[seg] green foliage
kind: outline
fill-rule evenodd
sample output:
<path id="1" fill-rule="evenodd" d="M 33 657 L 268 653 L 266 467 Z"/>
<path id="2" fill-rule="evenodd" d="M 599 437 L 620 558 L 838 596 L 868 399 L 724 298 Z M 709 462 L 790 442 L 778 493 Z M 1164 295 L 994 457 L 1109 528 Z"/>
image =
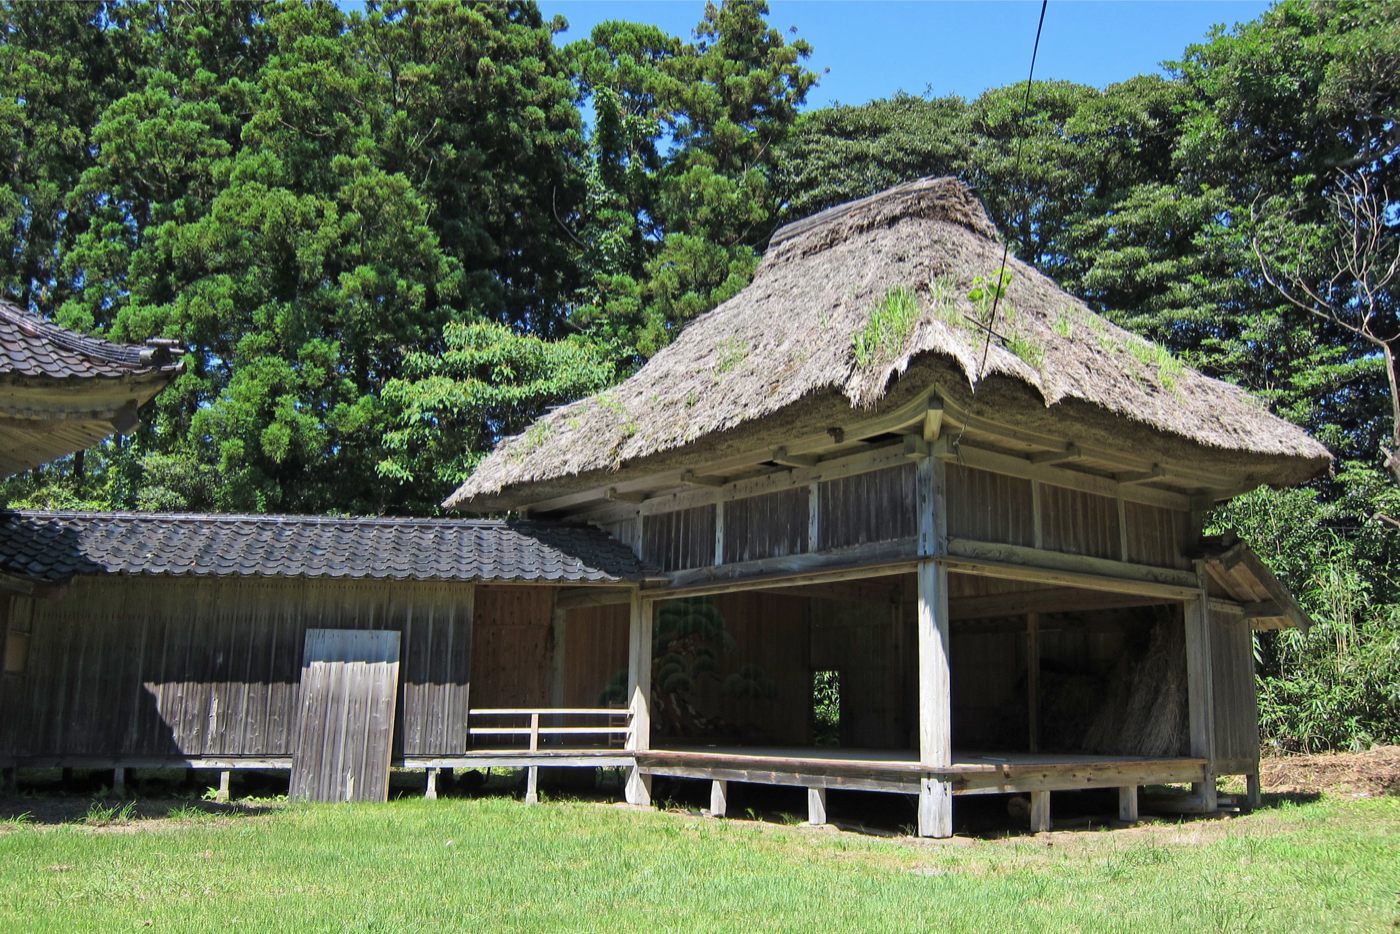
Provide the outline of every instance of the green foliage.
<path id="1" fill-rule="evenodd" d="M 912 289 L 904 286 L 896 286 L 887 291 L 871 310 L 865 326 L 852 337 L 853 349 L 857 366 L 864 368 L 889 362 L 903 352 L 921 313 L 918 300 Z"/>
<path id="2" fill-rule="evenodd" d="M 812 692 L 812 743 L 817 746 L 836 746 L 840 744 L 840 718 L 841 710 L 840 687 L 840 675 L 837 670 L 813 671 Z"/>

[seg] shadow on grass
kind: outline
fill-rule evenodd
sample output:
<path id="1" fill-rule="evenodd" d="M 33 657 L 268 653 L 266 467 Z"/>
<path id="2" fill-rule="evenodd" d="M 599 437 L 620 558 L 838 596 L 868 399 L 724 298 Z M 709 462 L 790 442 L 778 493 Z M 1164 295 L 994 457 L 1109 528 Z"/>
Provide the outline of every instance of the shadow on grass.
<path id="1" fill-rule="evenodd" d="M 0 824 L 45 826 L 74 825 L 94 827 L 139 826 L 142 822 L 168 820 L 198 820 L 216 818 L 235 818 L 264 815 L 280 809 L 279 802 L 237 802 L 223 803 L 175 797 L 144 798 L 130 795 L 119 797 L 109 794 L 87 795 L 45 791 L 41 792 L 23 792 L 0 799 Z"/>

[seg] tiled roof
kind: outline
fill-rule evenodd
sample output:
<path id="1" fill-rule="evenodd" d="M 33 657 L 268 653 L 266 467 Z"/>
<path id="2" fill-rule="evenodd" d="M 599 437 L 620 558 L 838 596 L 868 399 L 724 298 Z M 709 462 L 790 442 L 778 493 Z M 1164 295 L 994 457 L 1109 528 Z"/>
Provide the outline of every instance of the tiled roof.
<path id="1" fill-rule="evenodd" d="M 529 521 L 349 518 L 273 515 L 214 515 L 0 511 L 0 573 L 41 583 L 57 583 L 85 574 L 295 577 L 513 582 L 607 583 L 638 580 L 658 575 L 641 563 L 627 546 L 592 527 Z"/>
<path id="2" fill-rule="evenodd" d="M 154 372 L 174 372 L 180 368 L 178 354 L 168 342 L 154 341 L 142 345 L 118 344 L 72 332 L 43 320 L 16 306 L 0 300 L 0 376 L 43 377 L 58 379 L 116 377 Z"/>

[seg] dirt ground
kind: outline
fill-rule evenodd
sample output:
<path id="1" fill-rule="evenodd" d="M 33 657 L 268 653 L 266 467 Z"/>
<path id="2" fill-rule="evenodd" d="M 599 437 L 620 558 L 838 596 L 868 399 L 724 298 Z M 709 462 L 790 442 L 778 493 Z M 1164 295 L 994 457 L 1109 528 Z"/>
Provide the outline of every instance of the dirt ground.
<path id="1" fill-rule="evenodd" d="M 1266 757 L 1261 761 L 1262 785 L 1265 793 L 1322 793 L 1334 795 L 1367 796 L 1400 795 L 1400 746 L 1379 746 L 1367 751 L 1358 753 L 1331 753 Z"/>

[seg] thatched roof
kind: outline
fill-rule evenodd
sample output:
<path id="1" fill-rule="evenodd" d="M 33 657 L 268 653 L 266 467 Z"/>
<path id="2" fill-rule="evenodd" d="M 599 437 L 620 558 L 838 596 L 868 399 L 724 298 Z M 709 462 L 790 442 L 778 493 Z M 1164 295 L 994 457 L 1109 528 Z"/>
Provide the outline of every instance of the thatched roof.
<path id="1" fill-rule="evenodd" d="M 994 412 L 998 418 L 1100 438 L 1110 446 L 1246 474 L 1259 483 L 1290 484 L 1315 476 L 1331 462 L 1326 449 L 1244 391 L 1184 367 L 1142 339 L 1111 324 L 1031 267 L 1013 259 L 986 363 L 979 380 L 986 311 L 973 297 L 996 276 L 1003 247 L 974 193 L 955 179 L 923 179 L 816 215 L 778 231 L 750 287 L 696 320 L 631 378 L 605 392 L 553 411 L 520 436 L 505 439 L 446 504 L 478 511 L 506 508 L 712 458 L 747 444 L 782 443 L 783 435 L 850 420 L 852 408 L 874 413 L 931 387 L 968 409 Z M 898 299 L 912 295 L 918 307 L 901 326 Z"/>

